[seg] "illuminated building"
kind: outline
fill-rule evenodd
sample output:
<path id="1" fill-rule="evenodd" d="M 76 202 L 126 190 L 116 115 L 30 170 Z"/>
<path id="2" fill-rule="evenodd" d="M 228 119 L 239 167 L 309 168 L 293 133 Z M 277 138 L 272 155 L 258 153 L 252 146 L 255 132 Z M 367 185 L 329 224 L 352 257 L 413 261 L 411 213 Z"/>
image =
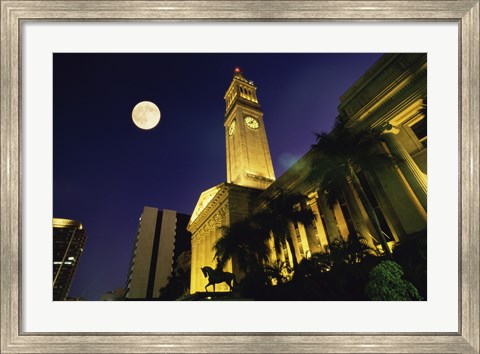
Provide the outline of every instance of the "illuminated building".
<path id="1" fill-rule="evenodd" d="M 185 229 L 190 218 L 190 215 L 181 214 L 171 210 L 160 210 L 156 208 L 145 206 L 139 221 L 139 225 L 135 243 L 128 277 L 125 289 L 125 299 L 130 300 L 150 300 L 158 298 L 160 289 L 166 285 L 169 277 L 176 266 L 175 262 L 181 253 L 190 249 L 190 233 Z"/>
<path id="2" fill-rule="evenodd" d="M 275 179 L 262 113 L 256 94 L 256 88 L 253 82 L 246 79 L 237 67 L 232 81 L 224 97 L 226 104 L 226 110 L 224 123 L 227 153 L 227 182 L 216 186 L 202 193 L 192 214 L 188 229 L 192 233 L 191 286 L 191 293 L 198 291 L 204 291 L 205 279 L 200 269 L 204 266 L 217 267 L 212 248 L 221 233 L 219 227 L 223 225 L 229 225 L 242 219 L 251 212 L 252 204 L 260 192 L 272 184 Z M 226 267 L 226 271 L 238 273 L 231 261 Z M 227 291 L 227 285 L 223 283 L 216 286 L 219 291 Z"/>
<path id="3" fill-rule="evenodd" d="M 77 221 L 67 219 L 53 218 L 53 300 L 60 301 L 67 300 L 68 295 L 86 240 L 86 234 L 81 223 Z"/>
<path id="4" fill-rule="evenodd" d="M 283 260 L 290 259 L 293 251 L 297 259 L 308 258 L 312 253 L 328 251 L 330 242 L 346 238 L 350 235 L 357 235 L 362 242 L 383 253 L 379 239 L 362 203 L 353 188 L 346 188 L 341 199 L 331 209 L 327 204 L 324 192 L 308 178 L 315 152 L 309 151 L 281 176 L 275 179 L 265 129 L 263 117 L 253 82 L 246 80 L 240 70 L 236 68 L 233 80 L 225 95 L 226 107 L 224 124 L 225 128 L 227 163 L 227 182 L 217 185 L 202 193 L 192 215 L 188 228 L 192 235 L 191 293 L 203 291 L 207 281 L 199 269 L 204 266 L 216 267 L 212 246 L 221 235 L 221 226 L 228 226 L 255 211 L 263 197 L 272 195 L 279 189 L 303 194 L 309 198 L 308 204 L 317 217 L 313 225 L 306 227 L 300 224 L 290 225 L 294 249 L 286 247 L 283 253 L 275 256 Z M 427 71 L 427 55 L 421 54 L 385 54 L 341 96 L 338 108 L 339 117 L 347 119 L 349 129 L 382 128 L 385 140 L 378 148 L 397 158 L 395 167 L 390 169 L 379 168 L 359 175 L 362 187 L 375 212 L 390 247 L 405 238 L 427 231 L 427 126 L 426 121 Z M 224 270 L 242 276 L 234 260 L 228 263 Z M 218 291 L 228 291 L 226 284 L 217 284 Z"/>
<path id="5" fill-rule="evenodd" d="M 246 80 L 241 71 L 237 68 L 232 82 L 225 95 L 226 109 L 224 125 L 226 129 L 227 169 L 227 183 L 259 189 L 266 189 L 275 179 L 262 113 L 256 94 L 256 88 L 253 82 Z"/>

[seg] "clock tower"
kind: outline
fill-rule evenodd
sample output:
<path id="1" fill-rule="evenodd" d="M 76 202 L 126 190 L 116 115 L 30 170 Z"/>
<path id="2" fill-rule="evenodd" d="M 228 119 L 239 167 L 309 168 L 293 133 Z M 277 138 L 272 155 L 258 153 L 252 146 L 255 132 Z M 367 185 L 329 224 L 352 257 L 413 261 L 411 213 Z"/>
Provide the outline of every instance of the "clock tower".
<path id="1" fill-rule="evenodd" d="M 237 185 L 265 190 L 275 179 L 273 167 L 264 125 L 263 116 L 256 94 L 256 87 L 253 82 L 246 79 L 239 68 L 235 68 L 234 77 L 224 97 L 226 104 L 225 121 L 227 172 L 227 182 Z"/>

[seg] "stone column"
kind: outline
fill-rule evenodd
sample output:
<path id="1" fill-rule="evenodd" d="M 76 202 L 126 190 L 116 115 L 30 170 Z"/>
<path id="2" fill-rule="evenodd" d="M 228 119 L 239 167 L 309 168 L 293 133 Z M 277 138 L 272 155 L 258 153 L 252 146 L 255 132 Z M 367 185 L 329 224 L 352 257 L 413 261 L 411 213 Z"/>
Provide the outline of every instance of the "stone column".
<path id="1" fill-rule="evenodd" d="M 359 204 L 360 203 L 350 185 L 345 188 L 345 197 L 349 212 L 356 231 L 357 231 L 359 238 L 360 242 L 364 244 L 376 252 L 377 249 L 373 240 L 373 236 L 366 223 L 368 216 L 363 214 L 361 208 Z"/>
<path id="2" fill-rule="evenodd" d="M 339 231 L 333 210 L 328 206 L 326 199 L 324 195 L 319 195 L 317 201 L 319 212 L 319 217 L 321 217 L 320 211 L 323 214 L 325 223 L 326 229 L 327 238 L 329 242 L 340 241 L 343 239 Z"/>
<path id="3" fill-rule="evenodd" d="M 270 250 L 271 248 L 271 253 L 269 257 L 269 262 L 270 264 L 274 264 L 278 259 L 278 257 L 275 248 L 273 237 L 270 237 L 268 242 L 269 246 Z"/>
<path id="4" fill-rule="evenodd" d="M 286 246 L 286 250 L 288 257 L 288 261 L 287 260 L 284 254 L 282 254 L 282 258 L 283 257 L 285 262 L 288 262 L 288 264 L 289 266 L 293 268 L 293 261 L 292 254 L 294 251 L 295 250 L 291 250 L 290 246 L 287 242 Z M 298 262 L 298 259 L 297 260 Z"/>
<path id="5" fill-rule="evenodd" d="M 292 253 L 295 252 L 296 258 L 298 263 L 300 263 L 302 256 L 299 249 L 296 235 L 294 225 L 291 223 L 289 223 L 289 233 L 288 238 L 289 236 L 292 240 L 294 250 L 290 250 Z"/>
<path id="6" fill-rule="evenodd" d="M 427 209 L 427 179 L 425 174 L 420 169 L 408 152 L 398 140 L 396 136 L 399 132 L 399 128 L 392 128 L 384 133 L 386 143 L 393 156 L 397 158 L 399 167 L 417 198 L 426 212 Z"/>
<path id="7" fill-rule="evenodd" d="M 317 236 L 315 237 L 318 239 L 319 245 L 319 249 L 320 250 L 316 251 L 311 247 L 312 251 L 312 253 L 317 252 L 323 252 L 328 249 L 328 240 L 327 236 L 326 231 L 324 228 L 323 223 L 321 219 L 321 214 L 317 203 L 317 199 L 316 197 L 314 201 L 310 206 L 316 217 L 315 223 L 316 227 Z M 308 228 L 307 231 L 307 235 L 308 237 L 309 230 Z M 310 227 L 312 230 L 314 233 L 313 227 Z"/>
<path id="8" fill-rule="evenodd" d="M 192 280 L 193 278 L 194 282 L 193 286 L 194 292 L 198 292 L 199 290 L 199 278 L 201 274 L 201 272 L 199 266 L 200 261 L 199 258 L 200 248 L 199 250 L 200 245 L 199 240 L 199 235 L 197 232 L 195 235 L 195 245 L 194 243 L 195 251 L 195 261 L 192 265 L 191 271 L 193 275 Z"/>
<path id="9" fill-rule="evenodd" d="M 190 290 L 190 294 L 194 294 L 197 290 L 196 284 L 197 270 L 196 271 L 197 265 L 197 243 L 196 238 L 192 236 L 191 245 L 191 271 Z"/>
<path id="10" fill-rule="evenodd" d="M 337 201 L 334 206 L 333 211 L 333 212 L 336 222 L 337 227 L 341 236 L 340 242 L 341 241 L 346 241 L 348 237 L 351 232 L 351 231 L 347 222 L 347 220 L 344 215 L 340 203 Z"/>
<path id="11" fill-rule="evenodd" d="M 208 241 L 207 244 L 206 242 L 208 248 L 207 249 L 206 256 L 207 254 L 206 264 L 212 268 L 215 269 L 217 265 L 216 259 L 214 257 L 215 252 L 213 249 L 215 243 L 216 235 L 216 226 L 214 225 L 215 226 L 211 227 L 206 236 Z M 215 291 L 225 291 L 224 286 L 226 287 L 226 284 L 221 283 L 223 284 L 216 284 L 215 287 Z M 213 287 L 212 290 L 213 292 Z"/>
<path id="12" fill-rule="evenodd" d="M 205 266 L 205 247 L 206 237 L 204 230 L 200 230 L 199 233 L 199 247 L 198 245 L 199 252 L 197 269 L 198 273 L 198 291 L 205 291 L 205 288 L 204 288 L 207 283 L 207 278 L 205 278 L 201 270 L 201 268 Z"/>
<path id="13" fill-rule="evenodd" d="M 302 225 L 304 224 L 300 225 L 304 228 L 308 245 L 308 250 L 309 250 L 311 254 L 321 252 L 322 250 L 319 239 L 317 237 L 317 233 L 312 225 Z"/>
<path id="14" fill-rule="evenodd" d="M 302 244 L 305 259 L 306 258 L 307 258 L 310 251 L 310 257 L 313 252 L 311 247 L 310 244 L 310 240 L 307 234 L 307 229 L 305 225 L 299 222 L 298 224 L 298 228 L 299 234 Z M 316 240 L 316 235 L 314 231 L 312 234 L 311 232 L 312 240 L 312 246 L 318 248 L 318 240 Z"/>

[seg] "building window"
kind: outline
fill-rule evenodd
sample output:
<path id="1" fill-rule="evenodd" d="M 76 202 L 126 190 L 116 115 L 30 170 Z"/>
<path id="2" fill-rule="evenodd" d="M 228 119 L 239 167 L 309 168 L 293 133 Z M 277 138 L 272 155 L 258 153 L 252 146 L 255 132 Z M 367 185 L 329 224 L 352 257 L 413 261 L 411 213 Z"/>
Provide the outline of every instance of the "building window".
<path id="1" fill-rule="evenodd" d="M 412 125 L 410 127 L 418 139 L 422 144 L 425 147 L 427 147 L 427 119 L 424 118 Z"/>

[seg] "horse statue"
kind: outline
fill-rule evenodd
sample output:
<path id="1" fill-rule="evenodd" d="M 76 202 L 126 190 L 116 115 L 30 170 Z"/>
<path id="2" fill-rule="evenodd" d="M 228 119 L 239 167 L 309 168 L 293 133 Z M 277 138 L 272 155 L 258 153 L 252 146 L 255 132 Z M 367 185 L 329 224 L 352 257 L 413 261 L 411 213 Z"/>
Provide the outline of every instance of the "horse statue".
<path id="1" fill-rule="evenodd" d="M 220 269 L 215 270 L 208 266 L 206 266 L 201 268 L 203 275 L 208 278 L 208 283 L 205 287 L 206 292 L 208 292 L 207 287 L 213 284 L 213 290 L 215 293 L 215 284 L 221 283 L 225 282 L 229 287 L 231 292 L 233 290 L 233 286 L 236 282 L 234 274 L 229 272 L 225 272 Z"/>

